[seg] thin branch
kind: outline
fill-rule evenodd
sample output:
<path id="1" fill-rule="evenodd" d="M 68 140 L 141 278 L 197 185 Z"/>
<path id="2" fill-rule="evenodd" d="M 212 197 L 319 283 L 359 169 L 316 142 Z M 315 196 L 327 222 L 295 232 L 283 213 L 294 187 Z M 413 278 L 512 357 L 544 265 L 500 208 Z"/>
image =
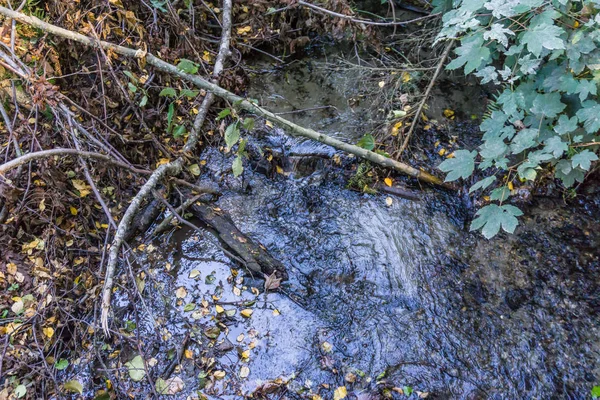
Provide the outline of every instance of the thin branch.
<path id="1" fill-rule="evenodd" d="M 440 73 L 443 68 L 445 61 L 454 45 L 454 41 L 450 41 L 447 45 L 443 53 L 432 78 L 429 83 L 424 95 L 419 104 L 415 115 L 411 125 L 403 143 L 400 149 L 398 154 L 402 154 L 406 148 L 418 122 L 425 104 L 431 92 Z"/>
<path id="2" fill-rule="evenodd" d="M 363 19 L 359 19 L 343 14 L 335 12 L 313 4 L 307 2 L 302 0 L 298 0 L 298 4 L 312 9 L 321 13 L 326 14 L 331 16 L 348 20 L 352 22 L 357 23 L 368 25 L 381 26 L 399 26 L 406 25 L 422 21 L 436 17 L 440 15 L 439 13 L 431 14 L 426 16 L 420 17 L 413 19 L 404 21 L 384 22 L 377 22 Z"/>
<path id="3" fill-rule="evenodd" d="M 48 158 L 56 156 L 63 156 L 65 155 L 96 159 L 130 170 L 137 173 L 146 174 L 150 171 L 138 169 L 116 160 L 106 155 L 95 152 L 81 151 L 76 149 L 62 148 L 54 148 L 56 149 L 44 150 L 25 154 L 1 165 L 0 166 L 0 175 L 4 175 L 9 171 L 31 161 Z"/>

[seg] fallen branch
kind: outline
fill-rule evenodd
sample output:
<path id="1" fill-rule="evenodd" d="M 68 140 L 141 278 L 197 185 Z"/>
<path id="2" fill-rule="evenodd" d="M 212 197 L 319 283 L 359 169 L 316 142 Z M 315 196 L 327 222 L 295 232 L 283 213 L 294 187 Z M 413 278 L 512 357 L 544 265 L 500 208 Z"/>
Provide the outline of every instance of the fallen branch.
<path id="1" fill-rule="evenodd" d="M 447 45 L 445 49 L 437 66 L 433 76 L 429 83 L 424 95 L 418 106 L 417 110 L 411 125 L 403 143 L 400 149 L 398 154 L 402 154 L 407 147 L 410 139 L 419 121 L 420 116 L 432 89 L 436 81 L 451 50 L 454 45 L 454 41 L 450 41 Z"/>
<path id="2" fill-rule="evenodd" d="M 100 47 L 128 57 L 145 58 L 147 63 L 163 71 L 177 76 L 192 83 L 198 87 L 208 91 L 235 104 L 242 109 L 263 117 L 291 131 L 293 135 L 297 135 L 312 139 L 360 157 L 379 165 L 393 169 L 430 184 L 452 188 L 439 178 L 428 173 L 392 159 L 354 145 L 349 144 L 330 137 L 322 133 L 295 124 L 213 83 L 198 76 L 187 74 L 172 65 L 149 53 L 106 42 L 93 39 L 72 31 L 49 24 L 37 18 L 13 11 L 4 7 L 0 7 L 0 14 L 16 19 L 24 23 L 53 34 L 93 47 Z"/>
<path id="3" fill-rule="evenodd" d="M 135 168 L 122 162 L 116 160 L 106 155 L 99 153 L 67 148 L 54 148 L 56 149 L 44 150 L 23 155 L 1 165 L 0 166 L 0 175 L 4 175 L 7 172 L 31 161 L 48 158 L 55 156 L 62 156 L 66 155 L 101 160 L 106 162 L 137 173 L 143 174 L 147 174 L 148 171 Z"/>

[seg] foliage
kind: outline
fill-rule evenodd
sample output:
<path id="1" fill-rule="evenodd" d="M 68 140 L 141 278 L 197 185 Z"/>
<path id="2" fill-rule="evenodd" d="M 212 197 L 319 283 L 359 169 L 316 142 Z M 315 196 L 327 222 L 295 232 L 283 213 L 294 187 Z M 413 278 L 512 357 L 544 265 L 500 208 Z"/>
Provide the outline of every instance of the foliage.
<path id="1" fill-rule="evenodd" d="M 237 177 L 241 175 L 243 171 L 243 165 L 242 158 L 248 157 L 246 149 L 247 139 L 241 139 L 240 126 L 248 132 L 253 131 L 255 122 L 253 118 L 247 118 L 241 119 L 236 113 L 235 109 L 229 108 L 225 108 L 217 115 L 217 121 L 230 117 L 235 121 L 229 124 L 225 130 L 225 141 L 228 151 L 232 149 L 237 143 L 238 145 L 235 159 L 232 163 L 232 171 L 235 177 Z"/>
<path id="2" fill-rule="evenodd" d="M 512 185 L 513 181 L 535 181 L 542 167 L 549 167 L 567 189 L 577 182 L 582 182 L 598 157 L 600 121 L 600 101 L 598 97 L 598 83 L 600 78 L 600 27 L 599 2 L 594 0 L 577 1 L 565 0 L 436 0 L 436 11 L 444 12 L 443 27 L 436 40 L 461 40 L 455 51 L 456 56 L 446 67 L 451 70 L 462 68 L 466 74 L 474 74 L 484 83 L 494 82 L 500 89 L 490 115 L 482 123 L 483 142 L 478 151 L 457 151 L 454 157 L 445 161 L 438 167 L 447 174 L 446 181 L 469 177 L 475 170 L 475 163 L 480 171 L 489 171 L 494 175 L 474 184 L 469 191 L 491 190 L 490 199 L 501 203 L 510 197 L 511 190 L 501 190 L 493 184 Z M 471 228 L 482 229 L 485 237 L 495 236 L 501 226 L 508 232 L 515 230 L 517 213 L 511 207 L 510 212 L 497 205 L 489 205 L 481 209 Z"/>

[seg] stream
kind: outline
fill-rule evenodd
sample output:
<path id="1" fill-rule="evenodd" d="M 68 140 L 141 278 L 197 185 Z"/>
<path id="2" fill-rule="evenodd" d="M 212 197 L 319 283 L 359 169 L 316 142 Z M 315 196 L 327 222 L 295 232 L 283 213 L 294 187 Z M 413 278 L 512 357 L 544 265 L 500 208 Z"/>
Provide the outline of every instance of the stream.
<path id="1" fill-rule="evenodd" d="M 425 188 L 420 201 L 412 201 L 382 194 L 370 195 L 347 189 L 347 178 L 333 159 L 353 162 L 330 148 L 287 136 L 277 128 L 264 127 L 263 134 L 249 141 L 249 146 L 272 148 L 290 156 L 281 173 L 264 174 L 246 163 L 243 177 L 234 178 L 230 172 L 231 158 L 214 148 L 208 148 L 200 158 L 207 161 L 203 179 L 220 182 L 224 194 L 215 205 L 229 213 L 240 230 L 261 243 L 288 268 L 289 278 L 278 292 L 263 293 L 263 281 L 249 277 L 221 251 L 208 231 L 203 235 L 186 227 L 169 236 L 163 251 L 168 255 L 168 267 L 156 271 L 154 278 L 164 293 L 172 293 L 170 300 L 158 295 L 157 285 L 147 285 L 148 306 L 163 322 L 162 334 L 168 339 L 156 358 L 174 348 L 188 332 L 201 330 L 215 321 L 213 308 L 200 305 L 216 298 L 226 312 L 245 300 L 253 315 L 223 319 L 217 342 L 231 345 L 222 351 L 211 353 L 226 375 L 244 379 L 212 381 L 195 363 L 187 362 L 177 372 L 186 384 L 180 399 L 204 387 L 207 398 L 240 398 L 255 391 L 268 394 L 270 387 L 286 385 L 286 391 L 271 398 L 333 398 L 334 389 L 344 386 L 350 399 L 405 398 L 413 390 L 412 398 L 457 399 L 585 399 L 600 380 L 600 256 L 600 200 L 597 192 L 567 208 L 561 198 L 537 198 L 527 209 L 515 234 L 488 240 L 467 230 L 474 211 L 461 197 Z M 368 117 L 367 106 L 349 106 L 347 100 L 361 90 L 357 75 L 320 70 L 311 63 L 300 61 L 278 72 L 265 68 L 254 77 L 250 96 L 296 122 L 319 130 L 338 138 L 355 142 L 363 133 L 360 129 Z M 199 355 L 207 333 L 189 347 Z M 449 94 L 447 101 L 460 101 L 461 92 Z M 290 111 L 334 105 L 299 114 Z M 464 102 L 479 103 L 467 92 Z M 194 311 L 184 308 L 187 303 L 199 306 Z M 184 297 L 175 294 L 178 288 L 185 288 Z M 151 329 L 150 321 L 141 324 Z"/>

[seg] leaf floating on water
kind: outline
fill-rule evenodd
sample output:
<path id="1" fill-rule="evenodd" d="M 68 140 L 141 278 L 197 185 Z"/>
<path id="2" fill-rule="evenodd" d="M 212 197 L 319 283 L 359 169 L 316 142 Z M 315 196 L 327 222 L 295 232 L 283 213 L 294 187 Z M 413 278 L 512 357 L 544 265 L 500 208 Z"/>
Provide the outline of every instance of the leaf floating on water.
<path id="1" fill-rule="evenodd" d="M 321 345 L 322 350 L 327 353 L 331 352 L 333 348 L 333 347 L 330 343 L 325 341 Z"/>
<path id="2" fill-rule="evenodd" d="M 196 269 L 190 271 L 189 276 L 190 279 L 194 279 L 200 276 L 200 271 Z"/>
<path id="3" fill-rule="evenodd" d="M 391 197 L 387 197 L 386 200 L 386 204 L 388 207 L 392 206 L 393 202 L 393 199 Z"/>
<path id="4" fill-rule="evenodd" d="M 205 336 L 206 336 L 211 339 L 215 339 L 218 338 L 221 332 L 219 328 L 215 326 L 207 328 L 203 331 L 203 332 Z"/>
<path id="5" fill-rule="evenodd" d="M 253 312 L 253 310 L 251 309 L 242 309 L 240 313 L 243 317 L 248 318 L 250 318 Z"/>
<path id="6" fill-rule="evenodd" d="M 184 387 L 184 381 L 179 377 L 173 377 L 166 381 L 161 378 L 158 378 L 155 384 L 156 391 L 160 394 L 165 395 L 173 395 L 177 393 L 182 391 Z"/>
<path id="7" fill-rule="evenodd" d="M 334 392 L 334 400 L 340 400 L 346 398 L 347 394 L 347 390 L 345 386 L 340 386 L 342 387 L 338 387 Z"/>
<path id="8" fill-rule="evenodd" d="M 66 382 L 63 387 L 65 391 L 82 394 L 83 392 L 83 387 L 81 383 L 77 380 L 72 380 L 67 382 Z"/>
<path id="9" fill-rule="evenodd" d="M 266 278 L 264 285 L 265 291 L 274 290 L 275 290 L 280 287 L 281 279 L 282 278 L 277 278 L 277 277 L 274 271 L 273 273 Z"/>
<path id="10" fill-rule="evenodd" d="M 225 311 L 223 307 L 219 305 L 216 305 L 215 308 L 217 313 L 219 313 L 219 314 L 224 312 Z"/>
<path id="11" fill-rule="evenodd" d="M 176 291 L 175 293 L 177 298 L 183 299 L 184 298 L 187 296 L 187 289 L 186 291 L 185 287 L 179 287 Z"/>
<path id="12" fill-rule="evenodd" d="M 280 314 L 279 310 L 278 309 L 274 309 L 272 313 L 274 317 L 275 316 L 279 316 Z"/>
<path id="13" fill-rule="evenodd" d="M 388 177 L 384 179 L 384 183 L 389 187 L 391 187 L 393 184 L 393 182 L 391 178 Z"/>
<path id="14" fill-rule="evenodd" d="M 249 376 L 250 370 L 247 366 L 242 366 L 240 370 L 239 376 L 242 378 L 247 378 Z"/>
<path id="15" fill-rule="evenodd" d="M 139 382 L 144 378 L 146 373 L 144 367 L 144 362 L 141 356 L 138 355 L 124 365 L 128 368 L 128 370 L 130 377 L 133 381 Z"/>
<path id="16" fill-rule="evenodd" d="M 213 372 L 213 376 L 218 380 L 224 379 L 226 375 L 226 373 L 224 371 L 220 370 Z"/>
<path id="17" fill-rule="evenodd" d="M 189 303 L 184 306 L 184 312 L 190 312 L 194 310 L 196 306 L 194 303 Z"/>

